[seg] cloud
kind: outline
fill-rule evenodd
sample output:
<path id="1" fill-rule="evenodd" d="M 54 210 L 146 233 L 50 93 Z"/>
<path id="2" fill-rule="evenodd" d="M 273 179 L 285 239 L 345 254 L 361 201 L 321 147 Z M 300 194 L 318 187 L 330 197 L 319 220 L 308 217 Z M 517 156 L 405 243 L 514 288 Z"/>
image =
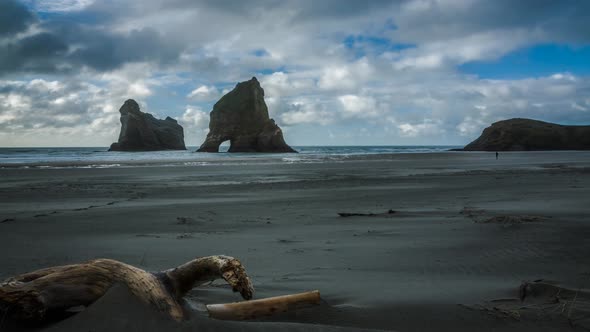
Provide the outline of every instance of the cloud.
<path id="1" fill-rule="evenodd" d="M 205 101 L 213 100 L 219 98 L 220 94 L 218 90 L 213 86 L 210 86 L 202 85 L 197 88 L 191 91 L 187 96 L 187 98 L 194 100 Z"/>
<path id="2" fill-rule="evenodd" d="M 118 115 L 113 105 L 109 102 L 108 93 L 97 86 L 81 82 L 69 82 L 49 81 L 41 79 L 35 79 L 30 81 L 0 81 L 0 137 L 5 145 L 14 146 L 21 146 L 31 144 L 29 140 L 34 139 L 38 140 L 36 144 L 45 146 L 71 144 L 75 136 L 76 142 L 100 142 L 94 138 L 114 137 L 118 122 Z M 70 139 L 58 143 L 63 136 Z M 58 132 L 61 136 L 56 136 Z"/>
<path id="3" fill-rule="evenodd" d="M 184 124 L 188 127 L 199 129 L 204 129 L 208 128 L 209 120 L 209 114 L 201 110 L 201 108 L 188 105 L 180 120 L 182 124 Z"/>
<path id="4" fill-rule="evenodd" d="M 485 116 L 480 117 L 478 118 L 474 118 L 468 115 L 464 118 L 462 122 L 457 125 L 456 127 L 459 132 L 461 136 L 471 137 L 475 137 L 480 133 L 482 128 L 488 127 L 491 123 L 486 123 L 484 120 Z"/>
<path id="5" fill-rule="evenodd" d="M 145 99 L 151 94 L 151 82 L 142 75 L 146 72 L 146 66 L 130 65 L 120 70 L 95 78 L 93 83 L 88 83 L 87 79 L 72 78 L 59 80 L 49 80 L 40 78 L 25 80 L 0 80 L 0 142 L 5 146 L 24 146 L 28 145 L 47 146 L 71 146 L 74 141 L 76 145 L 95 146 L 107 146 L 117 138 L 120 127 L 118 110 L 126 99 L 133 98 L 139 102 L 143 111 L 153 113 Z"/>
<path id="6" fill-rule="evenodd" d="M 400 1 L 396 9 L 395 22 L 398 30 L 392 31 L 392 36 L 398 39 L 408 41 L 428 42 L 460 38 L 478 34 L 488 31 L 505 30 L 526 30 L 533 34 L 540 34 L 547 40 L 563 40 L 581 42 L 590 42 L 590 35 L 577 29 L 583 26 L 587 26 L 588 13 L 590 9 L 590 2 L 580 2 L 541 0 L 525 0 L 516 2 L 502 1 L 470 0 L 466 1 L 450 0 L 443 1 L 433 0 Z M 505 36 L 510 39 L 510 34 Z"/>
<path id="7" fill-rule="evenodd" d="M 315 89 L 316 85 L 313 79 L 304 75 L 290 74 L 280 71 L 278 71 L 268 75 L 261 77 L 261 85 L 264 88 L 266 97 L 276 98 L 283 96 L 289 96 L 300 95 L 305 92 Z"/>
<path id="8" fill-rule="evenodd" d="M 21 3 L 15 0 L 4 0 L 0 2 L 0 37 L 14 34 L 25 30 L 29 25 L 35 21 L 34 15 Z"/>
<path id="9" fill-rule="evenodd" d="M 73 61 L 82 66 L 87 66 L 99 71 L 105 71 L 118 68 L 127 63 L 133 63 L 150 62 L 162 65 L 170 64 L 178 59 L 183 47 L 168 39 L 155 30 L 147 28 L 137 30 L 133 30 L 127 33 L 119 34 L 94 30 L 74 32 L 70 32 L 71 43 L 78 43 L 77 49 L 67 56 L 66 61 Z"/>
<path id="10" fill-rule="evenodd" d="M 0 35 L 32 29 L 30 33 L 15 37 L 0 44 L 0 76 L 12 73 L 70 73 L 76 70 L 87 68 L 101 72 L 115 70 L 129 63 L 152 63 L 164 66 L 177 62 L 184 48 L 181 44 L 148 27 L 121 32 L 111 31 L 100 26 L 93 26 L 65 20 L 45 20 L 36 25 L 33 30 L 34 15 L 21 4 L 9 0 L 0 4 Z M 50 3 L 66 11 L 83 9 L 90 1 L 62 1 Z M 43 2 L 38 6 L 43 6 Z"/>
<path id="11" fill-rule="evenodd" d="M 315 124 L 326 125 L 332 123 L 334 120 L 334 114 L 328 111 L 325 106 L 319 103 L 307 100 L 299 100 L 289 103 L 287 106 L 287 110 L 280 115 L 281 122 L 287 126 L 291 125 L 306 124 Z"/>
<path id="12" fill-rule="evenodd" d="M 504 29 L 483 32 L 451 39 L 439 40 L 425 42 L 419 46 L 402 50 L 397 52 L 390 52 L 384 56 L 391 60 L 395 69 L 399 70 L 412 69 L 425 70 L 443 68 L 449 68 L 469 62 L 474 61 L 487 61 L 497 59 L 515 49 L 521 46 L 527 46 L 533 44 L 541 39 L 537 36 L 524 30 L 510 30 Z"/>
<path id="13" fill-rule="evenodd" d="M 362 58 L 351 64 L 345 64 L 338 66 L 330 66 L 324 69 L 317 86 L 321 89 L 330 90 L 338 90 L 343 91 L 355 89 L 370 79 L 374 72 L 374 70 L 369 62 L 367 58 Z"/>
<path id="14" fill-rule="evenodd" d="M 430 119 L 425 119 L 423 122 L 414 124 L 408 123 L 402 123 L 397 125 L 397 129 L 398 128 L 402 137 L 430 136 L 430 137 L 440 135 L 444 130 L 441 126 L 440 121 L 434 121 Z"/>
<path id="15" fill-rule="evenodd" d="M 209 114 L 203 111 L 200 107 L 188 105 L 179 120 L 179 123 L 183 126 L 185 138 L 186 145 L 199 145 L 203 142 L 206 135 L 209 131 L 208 124 L 209 126 Z"/>
<path id="16" fill-rule="evenodd" d="M 352 95 L 345 95 L 338 97 L 338 99 L 342 105 L 345 116 L 358 117 L 373 117 L 379 114 L 377 108 L 377 104 L 375 99 L 371 97 Z"/>
<path id="17" fill-rule="evenodd" d="M 157 87 L 160 83 L 156 81 L 149 79 L 151 75 L 152 69 L 150 65 L 146 64 L 132 64 L 121 67 L 121 69 L 105 73 L 99 76 L 99 79 L 107 84 L 108 88 L 113 90 L 115 94 L 123 96 L 126 99 L 130 98 L 137 99 L 142 99 L 153 94 L 152 87 Z"/>
<path id="18" fill-rule="evenodd" d="M 590 85 L 587 73 L 571 64 L 565 64 L 557 72 L 507 76 L 500 80 L 490 80 L 462 72 L 462 65 L 483 61 L 493 67 L 507 55 L 540 44 L 567 45 L 570 52 L 589 46 L 590 2 L 530 0 L 519 1 L 451 0 L 349 1 L 342 0 L 310 1 L 251 0 L 246 3 L 225 0 L 129 0 L 123 1 L 47 0 L 3 0 L 0 5 L 0 31 L 0 95 L 3 105 L 0 111 L 0 144 L 5 145 L 28 136 L 33 143 L 35 134 L 47 135 L 41 142 L 75 142 L 109 145 L 118 129 L 118 108 L 126 98 L 137 98 L 144 110 L 175 117 L 184 122 L 193 144 L 200 141 L 212 102 L 238 82 L 257 76 L 263 86 L 270 114 L 282 126 L 288 127 L 288 138 L 310 143 L 336 142 L 339 138 L 366 144 L 428 144 L 432 142 L 454 144 L 467 142 L 493 121 L 518 116 L 571 124 L 590 122 Z M 331 130 L 316 130 L 318 124 Z M 96 132 L 91 136 L 86 127 Z"/>
<path id="19" fill-rule="evenodd" d="M 38 11 L 47 12 L 62 12 L 79 11 L 93 4 L 95 0 L 38 0 L 33 3 L 35 7 Z"/>
<path id="20" fill-rule="evenodd" d="M 0 77 L 2 73 L 17 71 L 41 73 L 47 73 L 59 71 L 61 67 L 65 69 L 65 64 L 54 60 L 66 55 L 67 49 L 67 45 L 61 40 L 52 34 L 46 33 L 40 33 L 34 35 L 25 37 L 17 41 L 8 43 L 0 46 Z"/>

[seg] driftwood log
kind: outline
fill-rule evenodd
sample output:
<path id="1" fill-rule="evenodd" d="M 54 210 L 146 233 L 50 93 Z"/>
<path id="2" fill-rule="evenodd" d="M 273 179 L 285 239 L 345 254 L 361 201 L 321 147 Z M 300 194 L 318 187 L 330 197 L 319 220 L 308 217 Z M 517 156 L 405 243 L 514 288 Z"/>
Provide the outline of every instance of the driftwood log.
<path id="1" fill-rule="evenodd" d="M 120 283 L 126 285 L 134 295 L 157 310 L 166 314 L 178 321 L 185 317 L 181 304 L 183 296 L 194 287 L 215 279 L 223 279 L 246 300 L 252 299 L 254 288 L 243 266 L 237 259 L 226 256 L 210 256 L 196 259 L 172 269 L 155 273 L 151 273 L 127 264 L 112 259 L 97 259 L 85 263 L 47 268 L 9 278 L 0 284 L 0 309 L 13 318 L 21 320 L 43 322 L 74 309 L 90 305 L 102 296 L 115 284 Z"/>

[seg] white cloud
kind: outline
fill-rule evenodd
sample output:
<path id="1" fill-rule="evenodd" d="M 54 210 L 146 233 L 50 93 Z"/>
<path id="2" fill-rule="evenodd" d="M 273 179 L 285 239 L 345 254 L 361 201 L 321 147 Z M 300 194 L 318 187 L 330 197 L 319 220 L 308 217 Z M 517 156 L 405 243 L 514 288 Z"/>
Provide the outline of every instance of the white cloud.
<path id="1" fill-rule="evenodd" d="M 577 79 L 570 73 L 557 73 L 552 75 L 549 77 L 556 80 L 558 80 L 574 81 Z"/>
<path id="2" fill-rule="evenodd" d="M 400 132 L 400 136 L 405 137 L 430 136 L 440 135 L 444 130 L 441 125 L 440 121 L 434 121 L 429 119 L 425 119 L 422 123 L 410 124 L 412 123 L 402 123 L 397 126 Z"/>
<path id="3" fill-rule="evenodd" d="M 288 125 L 311 124 L 317 124 L 326 125 L 331 123 L 334 121 L 334 117 L 333 113 L 327 111 L 325 106 L 319 103 L 307 100 L 294 101 L 288 105 L 288 110 L 280 115 L 280 118 L 283 124 Z"/>
<path id="4" fill-rule="evenodd" d="M 588 107 L 587 106 L 583 106 L 579 103 L 575 102 L 574 101 L 571 105 L 572 108 L 579 111 L 588 111 Z"/>
<path id="5" fill-rule="evenodd" d="M 27 2 L 32 2 L 37 10 L 45 12 L 59 12 L 80 11 L 94 3 L 94 0 L 35 0 L 27 0 Z"/>
<path id="6" fill-rule="evenodd" d="M 144 68 L 135 66 L 103 75 L 93 84 L 84 79 L 47 80 L 38 78 L 29 80 L 13 81 L 0 81 L 0 145 L 7 146 L 39 145 L 44 146 L 70 146 L 74 145 L 91 146 L 107 146 L 117 139 L 120 127 L 118 110 L 126 99 L 136 98 L 142 107 L 142 111 L 148 111 L 142 99 L 152 93 L 148 87 L 151 83 L 140 74 Z"/>
<path id="7" fill-rule="evenodd" d="M 320 88 L 329 90 L 332 89 L 353 89 L 356 85 L 349 70 L 346 66 L 341 66 L 339 67 L 329 67 L 325 69 L 323 74 L 320 79 L 318 85 Z"/>
<path id="8" fill-rule="evenodd" d="M 77 82 L 66 82 L 48 81 L 41 79 L 11 82 L 0 81 L 0 91 L 0 144 L 4 146 L 25 146 L 29 145 L 46 146 L 64 146 L 78 145 L 103 146 L 107 145 L 115 139 L 119 128 L 118 113 L 112 105 L 114 101 L 109 93 L 93 85 Z"/>
<path id="9" fill-rule="evenodd" d="M 185 142 L 187 146 L 196 146 L 201 144 L 209 130 L 208 128 L 209 122 L 209 113 L 205 112 L 199 106 L 188 105 L 180 118 L 178 119 L 184 130 Z"/>
<path id="10" fill-rule="evenodd" d="M 128 93 L 133 96 L 140 97 L 138 98 L 145 97 L 146 97 L 152 94 L 152 91 L 148 88 L 146 84 L 142 82 L 136 82 L 131 84 L 130 83 Z"/>
<path id="11" fill-rule="evenodd" d="M 393 65 L 395 69 L 400 70 L 411 68 L 423 70 L 442 68 L 447 68 L 473 61 L 492 60 L 496 59 L 521 46 L 526 46 L 534 43 L 537 39 L 534 34 L 521 30 L 493 30 L 451 39 L 429 41 L 414 48 L 410 48 L 399 52 L 389 53 L 388 57 L 393 60 Z"/>
<path id="12" fill-rule="evenodd" d="M 350 64 L 344 64 L 336 66 L 329 66 L 324 69 L 322 74 L 319 79 L 318 86 L 320 89 L 331 90 L 350 91 L 357 88 L 370 79 L 374 72 L 374 70 L 366 56 Z"/>
<path id="13" fill-rule="evenodd" d="M 136 64 L 129 64 L 122 67 L 121 69 L 108 72 L 99 76 L 101 81 L 107 83 L 109 89 L 114 94 L 123 95 L 126 99 L 129 98 L 140 99 L 153 95 L 152 87 L 157 87 L 159 82 L 149 78 L 153 74 L 151 65 L 144 63 L 138 63 Z"/>
<path id="14" fill-rule="evenodd" d="M 10 94 L 0 96 L 0 104 L 6 109 L 10 111 L 20 110 L 21 111 L 30 110 L 32 103 L 31 98 L 25 95 L 18 94 L 12 93 L 8 93 Z"/>
<path id="15" fill-rule="evenodd" d="M 379 114 L 377 107 L 377 104 L 375 99 L 371 97 L 352 95 L 345 95 L 337 97 L 342 105 L 342 108 L 344 112 L 344 116 L 359 117 L 361 118 L 366 117 L 373 117 Z"/>
<path id="16" fill-rule="evenodd" d="M 482 128 L 489 126 L 492 123 L 487 123 L 480 118 L 473 118 L 470 116 L 466 116 L 461 123 L 458 124 L 456 128 L 461 136 L 471 137 L 475 137 L 480 133 Z"/>
<path id="17" fill-rule="evenodd" d="M 187 96 L 187 98 L 194 100 L 203 101 L 213 100 L 219 98 L 220 95 L 218 90 L 213 86 L 210 86 L 202 85 L 190 92 Z"/>
<path id="18" fill-rule="evenodd" d="M 181 124 L 187 127 L 198 129 L 202 130 L 208 128 L 209 120 L 209 114 L 205 112 L 200 108 L 195 106 L 190 106 L 189 104 L 180 119 Z"/>
<path id="19" fill-rule="evenodd" d="M 64 85 L 58 81 L 47 81 L 43 79 L 34 79 L 27 83 L 29 88 L 34 89 L 38 91 L 52 92 L 56 92 L 64 89 Z"/>
<path id="20" fill-rule="evenodd" d="M 315 88 L 315 84 L 312 78 L 310 78 L 305 75 L 290 74 L 280 71 L 271 74 L 262 76 L 260 80 L 262 86 L 265 91 L 265 96 L 268 98 L 279 98 L 285 96 L 290 96 L 299 95 L 311 91 Z"/>

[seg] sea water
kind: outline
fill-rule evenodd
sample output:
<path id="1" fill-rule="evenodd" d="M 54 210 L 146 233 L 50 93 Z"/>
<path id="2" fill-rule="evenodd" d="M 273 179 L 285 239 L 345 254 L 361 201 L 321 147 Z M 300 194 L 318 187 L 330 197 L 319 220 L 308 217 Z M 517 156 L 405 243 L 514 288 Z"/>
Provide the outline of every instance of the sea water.
<path id="1" fill-rule="evenodd" d="M 343 160 L 355 156 L 406 153 L 433 153 L 447 151 L 458 146 L 293 146 L 300 153 L 281 153 L 277 154 L 257 153 L 227 153 L 228 146 L 220 146 L 220 153 L 195 153 L 196 147 L 188 147 L 187 150 L 177 151 L 117 152 L 110 151 L 105 147 L 72 147 L 12 148 L 0 148 L 0 167 L 39 167 L 43 168 L 64 167 L 83 167 L 90 168 L 132 166 L 173 165 L 204 165 L 220 163 L 243 162 L 273 162 L 290 163 L 321 162 L 329 160 L 334 161 Z"/>

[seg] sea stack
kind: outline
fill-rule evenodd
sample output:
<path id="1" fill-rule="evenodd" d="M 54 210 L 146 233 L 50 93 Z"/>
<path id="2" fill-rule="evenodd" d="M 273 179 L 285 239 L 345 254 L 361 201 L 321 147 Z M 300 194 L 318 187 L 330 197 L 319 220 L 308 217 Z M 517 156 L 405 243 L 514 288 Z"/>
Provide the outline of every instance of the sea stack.
<path id="1" fill-rule="evenodd" d="M 157 119 L 148 113 L 141 112 L 139 106 L 135 100 L 129 98 L 118 111 L 122 114 L 120 118 L 121 124 L 121 130 L 118 141 L 111 145 L 109 151 L 146 151 L 169 150 L 186 150 L 183 129 L 176 120 L 169 117 L 163 120 Z"/>
<path id="2" fill-rule="evenodd" d="M 269 118 L 268 110 L 264 100 L 264 91 L 254 76 L 251 80 L 238 83 L 234 89 L 222 97 L 214 106 L 210 114 L 209 132 L 204 142 L 197 151 L 202 152 L 218 152 L 219 147 L 222 142 L 229 140 L 230 144 L 229 152 L 255 152 L 274 153 L 297 152 L 284 142 L 281 129 L 276 124 L 273 119 Z"/>
<path id="3" fill-rule="evenodd" d="M 479 138 L 464 147 L 464 151 L 524 151 L 557 150 L 590 150 L 590 126 L 579 126 L 554 124 L 536 120 L 519 118 L 515 118 L 497 122 L 485 129 Z"/>

